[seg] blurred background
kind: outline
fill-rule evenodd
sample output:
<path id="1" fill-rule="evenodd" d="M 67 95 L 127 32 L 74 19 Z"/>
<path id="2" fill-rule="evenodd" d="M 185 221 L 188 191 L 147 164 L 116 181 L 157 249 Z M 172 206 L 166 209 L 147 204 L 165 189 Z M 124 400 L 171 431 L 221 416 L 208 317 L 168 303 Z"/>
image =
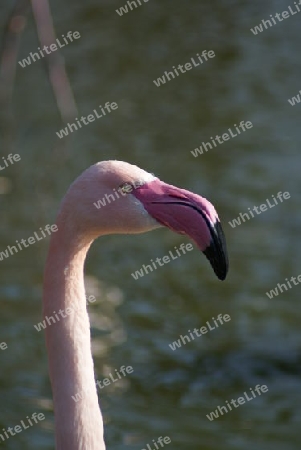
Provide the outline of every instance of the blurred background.
<path id="1" fill-rule="evenodd" d="M 92 246 L 86 265 L 86 291 L 96 296 L 97 302 L 88 306 L 91 317 L 95 375 L 98 380 L 123 365 L 134 366 L 132 374 L 102 390 L 99 397 L 105 420 L 105 434 L 108 450 L 141 449 L 160 436 L 170 436 L 173 450 L 254 450 L 296 450 L 300 448 L 301 382 L 300 286 L 295 287 L 270 300 L 265 293 L 287 278 L 301 274 L 300 143 L 300 105 L 292 106 L 286 101 L 300 91 L 300 13 L 255 36 L 249 31 L 263 19 L 287 9 L 289 2 L 277 0 L 188 0 L 151 0 L 121 17 L 115 11 L 124 4 L 125 0 L 50 1 L 51 16 L 43 14 L 48 2 L 0 0 L 1 46 L 1 162 L 10 152 L 20 154 L 22 160 L 0 172 L 1 229 L 0 251 L 54 222 L 59 204 L 70 183 L 88 166 L 102 160 L 117 159 L 136 164 L 167 182 L 196 192 L 210 199 L 219 212 L 227 239 L 231 270 L 225 282 L 218 281 L 204 256 L 196 250 L 135 281 L 130 273 L 188 240 L 165 229 L 142 235 L 103 237 Z M 45 239 L 0 262 L 0 291 L 1 295 L 0 342 L 7 342 L 8 349 L 0 351 L 0 429 L 15 425 L 35 411 L 45 413 L 46 420 L 0 444 L 8 450 L 54 449 L 53 409 L 43 334 L 36 331 L 33 325 L 40 321 L 43 271 L 49 240 Z M 44 58 L 23 69 L 18 62 L 40 47 L 37 25 L 41 36 L 49 30 L 50 17 L 58 38 L 70 31 L 80 31 L 81 38 L 66 46 L 49 59 Z M 55 133 L 78 115 L 87 115 L 106 101 L 118 103 L 119 109 L 60 140 Z M 168 345 L 190 329 L 201 326 L 220 313 L 232 315 L 230 322 L 173 352 Z M 210 423 L 205 415 L 258 384 L 267 384 L 269 392 Z M 203 50 L 213 50 L 217 57 L 158 88 L 152 81 L 174 66 L 184 64 Z M 243 120 L 253 122 L 253 128 L 194 159 L 190 151 Z M 291 193 L 290 199 L 235 228 L 228 223 L 249 207 L 258 206 L 280 191 Z"/>

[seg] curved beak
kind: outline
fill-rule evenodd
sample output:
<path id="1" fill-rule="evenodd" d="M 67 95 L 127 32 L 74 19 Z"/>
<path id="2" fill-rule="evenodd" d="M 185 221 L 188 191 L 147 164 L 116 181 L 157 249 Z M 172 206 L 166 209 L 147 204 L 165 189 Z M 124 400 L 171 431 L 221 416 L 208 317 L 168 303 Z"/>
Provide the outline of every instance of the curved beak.
<path id="1" fill-rule="evenodd" d="M 202 197 L 189 191 L 167 184 L 157 179 L 156 179 L 135 189 L 132 193 L 143 205 L 147 212 L 156 220 L 161 224 L 180 234 L 186 234 L 193 240 L 208 259 L 215 273 L 220 280 L 224 280 L 227 274 L 229 265 L 225 237 L 217 214 L 214 207 L 209 201 Z"/>

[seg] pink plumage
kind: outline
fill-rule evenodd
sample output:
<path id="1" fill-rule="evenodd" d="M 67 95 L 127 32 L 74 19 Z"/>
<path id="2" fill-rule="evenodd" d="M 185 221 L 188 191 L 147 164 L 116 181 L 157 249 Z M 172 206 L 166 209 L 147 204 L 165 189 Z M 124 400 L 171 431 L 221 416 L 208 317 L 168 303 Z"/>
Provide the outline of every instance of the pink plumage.
<path id="1" fill-rule="evenodd" d="M 89 317 L 87 312 L 84 282 L 84 263 L 88 249 L 95 238 L 102 235 L 117 233 L 140 233 L 152 230 L 164 225 L 176 232 L 186 234 L 194 240 L 210 261 L 219 278 L 224 280 L 228 269 L 227 251 L 223 234 L 217 214 L 213 206 L 204 198 L 185 190 L 168 185 L 136 166 L 120 161 L 105 161 L 92 166 L 80 175 L 70 187 L 63 200 L 56 221 L 58 231 L 52 235 L 44 276 L 43 311 L 44 316 L 49 316 L 55 311 L 71 309 L 75 312 L 45 329 L 49 364 L 49 370 L 53 393 L 55 417 L 56 450 L 105 450 L 103 435 L 103 419 L 99 408 L 94 376 L 94 369 L 91 349 Z M 117 200 L 109 202 L 100 210 L 95 207 L 99 199 L 113 192 Z M 118 188 L 126 182 L 134 186 L 133 192 L 117 197 Z M 78 393 L 83 393 L 82 400 L 76 403 L 72 397 Z"/>

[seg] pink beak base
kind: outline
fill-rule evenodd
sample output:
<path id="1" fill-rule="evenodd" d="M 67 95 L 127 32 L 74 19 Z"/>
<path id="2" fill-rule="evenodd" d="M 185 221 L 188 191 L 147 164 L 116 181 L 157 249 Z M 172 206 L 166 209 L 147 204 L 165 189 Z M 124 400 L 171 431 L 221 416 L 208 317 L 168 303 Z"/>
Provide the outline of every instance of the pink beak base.
<path id="1" fill-rule="evenodd" d="M 214 271 L 219 279 L 225 280 L 228 270 L 228 259 L 225 238 L 219 219 L 214 207 L 209 201 L 202 197 L 189 191 L 167 184 L 157 179 L 156 179 L 135 189 L 132 193 L 143 205 L 147 212 L 156 220 L 161 224 L 180 234 L 185 234 L 191 238 L 210 261 Z"/>

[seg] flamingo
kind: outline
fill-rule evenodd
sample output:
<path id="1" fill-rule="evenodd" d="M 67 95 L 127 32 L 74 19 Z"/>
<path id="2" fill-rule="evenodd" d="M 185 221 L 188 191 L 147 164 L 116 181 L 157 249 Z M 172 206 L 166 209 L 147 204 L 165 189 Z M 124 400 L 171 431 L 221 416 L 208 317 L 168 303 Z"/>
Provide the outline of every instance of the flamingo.
<path id="1" fill-rule="evenodd" d="M 84 281 L 84 264 L 87 252 L 91 244 L 97 237 L 108 234 L 130 234 L 141 233 L 165 226 L 177 233 L 188 235 L 197 245 L 209 260 L 215 273 L 220 280 L 224 280 L 228 270 L 228 260 L 225 239 L 219 219 L 214 207 L 208 200 L 194 193 L 162 182 L 158 178 L 134 165 L 120 161 L 103 161 L 89 167 L 72 183 L 63 199 L 56 219 L 57 231 L 51 235 L 44 275 L 43 296 L 43 317 L 51 315 L 54 311 L 65 311 L 70 307 L 74 312 L 58 322 L 46 328 L 46 344 L 48 356 L 49 372 L 53 396 L 55 421 L 56 450 L 105 450 L 102 415 L 99 407 L 91 348 L 90 327 L 86 304 Z M 98 210 L 95 206 L 97 200 L 114 191 L 115 199 Z M 76 402 L 71 398 L 77 393 L 84 393 L 81 401 Z M 115 194 L 120 192 L 120 198 Z"/>

